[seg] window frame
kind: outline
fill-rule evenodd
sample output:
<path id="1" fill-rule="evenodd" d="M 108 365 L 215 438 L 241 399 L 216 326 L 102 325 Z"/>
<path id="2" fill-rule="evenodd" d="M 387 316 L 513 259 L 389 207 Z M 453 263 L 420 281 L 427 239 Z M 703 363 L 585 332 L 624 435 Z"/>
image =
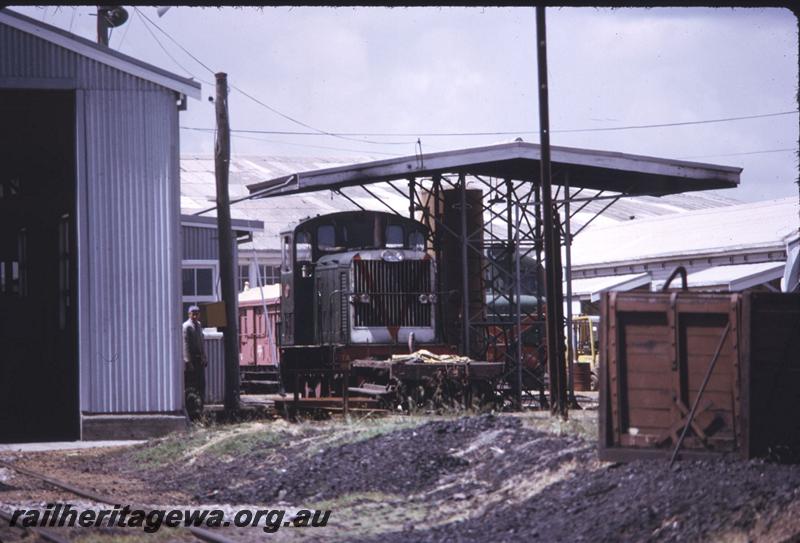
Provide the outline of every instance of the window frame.
<path id="1" fill-rule="evenodd" d="M 181 265 L 181 275 L 185 270 L 190 269 L 194 270 L 199 269 L 211 269 L 212 273 L 212 293 L 209 295 L 200 295 L 196 294 L 197 286 L 195 274 L 195 294 L 191 295 L 183 295 L 183 285 L 181 279 L 181 298 L 182 304 L 191 303 L 195 304 L 219 301 L 219 276 L 218 261 L 212 260 L 182 260 Z"/>

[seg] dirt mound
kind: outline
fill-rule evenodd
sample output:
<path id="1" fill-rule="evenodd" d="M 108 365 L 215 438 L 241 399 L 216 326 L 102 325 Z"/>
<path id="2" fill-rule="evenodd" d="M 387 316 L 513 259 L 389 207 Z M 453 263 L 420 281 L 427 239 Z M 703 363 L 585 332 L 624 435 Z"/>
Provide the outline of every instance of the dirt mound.
<path id="1" fill-rule="evenodd" d="M 386 543 L 412 540 L 418 542 L 485 541 L 489 535 L 495 542 L 552 541 L 744 541 L 760 540 L 759 534 L 766 534 L 765 541 L 800 541 L 800 471 L 794 466 L 768 464 L 759 461 L 745 462 L 720 459 L 679 463 L 673 471 L 667 468 L 666 462 L 648 461 L 606 465 L 599 469 L 578 469 L 569 477 L 546 487 L 541 493 L 524 501 L 493 508 L 482 515 L 426 529 L 415 528 L 412 535 L 407 530 L 360 540 Z"/>
<path id="2" fill-rule="evenodd" d="M 174 466 L 163 472 L 163 482 L 184 486 L 188 483 L 196 484 L 198 498 L 206 497 L 229 503 L 268 503 L 280 500 L 298 502 L 329 499 L 346 494 L 370 492 L 399 493 L 406 494 L 422 492 L 434 486 L 441 477 L 465 470 L 471 463 L 467 456 L 457 454 L 464 445 L 488 432 L 499 432 L 511 435 L 523 433 L 521 420 L 515 418 L 484 415 L 453 420 L 441 420 L 349 443 L 333 444 L 309 455 L 310 446 L 293 446 L 293 454 L 287 455 L 278 462 L 270 455 L 271 447 L 256 448 L 238 457 L 233 465 L 208 465 L 206 461 L 175 470 Z M 503 476 L 502 470 L 491 473 L 486 473 L 494 478 Z M 233 480 L 242 481 L 239 485 L 230 485 Z"/>
<path id="3" fill-rule="evenodd" d="M 48 454 L 26 456 L 29 466 L 104 493 L 123 496 L 146 503 L 221 504 L 236 506 L 319 508 L 333 511 L 327 528 L 302 532 L 303 541 L 397 543 L 468 541 L 518 542 L 527 541 L 800 541 L 800 466 L 727 459 L 680 461 L 670 470 L 666 460 L 620 464 L 599 462 L 596 453 L 596 412 L 574 412 L 567 423 L 543 413 L 468 416 L 460 418 L 389 417 L 375 421 L 292 424 L 281 422 L 213 427 L 177 435 L 125 450 L 82 452 L 78 455 Z M 237 541 L 263 541 L 262 532 L 243 529 L 234 534 Z M 275 533 L 276 541 L 296 540 L 292 530 Z"/>

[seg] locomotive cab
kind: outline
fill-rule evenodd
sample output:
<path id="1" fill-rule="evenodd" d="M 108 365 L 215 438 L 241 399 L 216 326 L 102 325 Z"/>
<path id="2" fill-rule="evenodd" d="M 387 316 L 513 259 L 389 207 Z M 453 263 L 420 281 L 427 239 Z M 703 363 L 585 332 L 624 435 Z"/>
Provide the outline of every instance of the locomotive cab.
<path id="1" fill-rule="evenodd" d="M 434 261 L 426 251 L 427 228 L 417 221 L 382 212 L 354 211 L 319 216 L 301 221 L 293 230 L 282 233 L 281 310 L 281 341 L 285 358 L 301 365 L 374 356 L 384 356 L 407 351 L 411 333 L 415 343 L 422 346 L 438 342 L 436 315 L 437 300 Z"/>

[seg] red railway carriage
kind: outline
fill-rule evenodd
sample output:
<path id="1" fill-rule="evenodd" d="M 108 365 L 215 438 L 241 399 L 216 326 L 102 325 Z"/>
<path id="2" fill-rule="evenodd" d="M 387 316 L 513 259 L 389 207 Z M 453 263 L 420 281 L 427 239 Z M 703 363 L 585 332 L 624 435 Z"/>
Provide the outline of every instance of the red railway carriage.
<path id="1" fill-rule="evenodd" d="M 280 285 L 275 284 L 262 287 L 251 288 L 239 294 L 238 298 L 239 312 L 240 364 L 243 370 L 250 366 L 270 366 L 277 367 L 279 362 L 278 343 L 278 324 L 280 312 Z M 265 310 L 267 317 L 265 321 Z"/>

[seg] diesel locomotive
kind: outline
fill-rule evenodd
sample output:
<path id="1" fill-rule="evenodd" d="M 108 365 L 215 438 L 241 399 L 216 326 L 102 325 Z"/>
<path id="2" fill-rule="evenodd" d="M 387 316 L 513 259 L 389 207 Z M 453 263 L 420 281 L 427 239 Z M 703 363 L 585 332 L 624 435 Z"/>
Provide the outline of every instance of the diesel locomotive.
<path id="1" fill-rule="evenodd" d="M 342 395 L 346 386 L 351 392 L 370 393 L 386 397 L 399 396 L 413 388 L 415 394 L 430 395 L 445 381 L 462 383 L 464 389 L 486 391 L 492 387 L 491 381 L 502 373 L 503 363 L 473 361 L 455 355 L 457 348 L 445 341 L 442 324 L 443 297 L 437 275 L 437 263 L 428 246 L 429 232 L 423 223 L 389 213 L 370 211 L 352 211 L 323 215 L 302 220 L 291 229 L 281 233 L 281 277 L 279 298 L 272 300 L 267 312 L 279 315 L 277 329 L 280 376 L 285 389 L 306 396 Z M 408 356 L 423 351 L 424 357 Z"/>

